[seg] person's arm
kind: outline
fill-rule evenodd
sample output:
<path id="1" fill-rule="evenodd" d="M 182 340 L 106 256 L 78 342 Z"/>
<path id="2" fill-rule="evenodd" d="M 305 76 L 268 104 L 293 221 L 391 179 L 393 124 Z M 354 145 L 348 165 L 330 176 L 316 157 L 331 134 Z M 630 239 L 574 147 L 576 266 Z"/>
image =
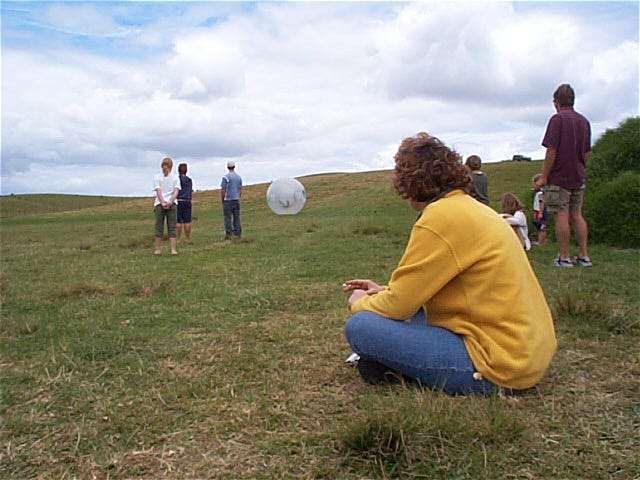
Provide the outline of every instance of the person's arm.
<path id="1" fill-rule="evenodd" d="M 164 209 L 166 202 L 163 195 L 161 187 L 161 183 L 157 176 L 155 177 L 154 178 L 154 190 L 156 194 L 156 197 L 160 204 Z"/>
<path id="2" fill-rule="evenodd" d="M 535 183 L 535 188 L 541 188 L 547 184 L 548 177 L 555 162 L 557 155 L 556 149 L 552 147 L 547 147 L 542 172 L 540 177 Z"/>
<path id="3" fill-rule="evenodd" d="M 177 187 L 174 187 L 172 194 L 168 203 L 171 205 L 173 205 L 178 195 L 178 192 L 181 190 Z"/>
<path id="4" fill-rule="evenodd" d="M 367 279 L 352 279 L 346 281 L 343 286 L 343 291 L 346 292 L 356 290 L 362 290 L 369 295 L 377 293 L 385 289 L 387 287 L 378 285 L 377 283 L 371 280 Z"/>
<path id="5" fill-rule="evenodd" d="M 541 188 L 547 184 L 549 175 L 555 163 L 560 142 L 560 137 L 562 126 L 562 118 L 556 113 L 549 121 L 542 144 L 546 149 L 544 162 L 540 178 L 535 183 L 535 188 Z"/>
<path id="6" fill-rule="evenodd" d="M 359 298 L 354 301 L 350 308 L 353 313 L 365 310 L 374 312 L 383 316 L 397 320 L 407 319 L 456 276 L 460 273 L 461 269 L 456 258 L 451 249 L 449 243 L 429 228 L 421 226 L 414 226 L 407 247 L 399 265 L 393 273 L 387 288 L 373 295 L 367 295 L 363 290 Z"/>
<path id="7" fill-rule="evenodd" d="M 168 207 L 166 208 L 171 208 L 171 207 L 175 202 L 177 198 L 178 194 L 181 189 L 181 183 L 178 177 L 174 176 L 173 179 L 174 186 L 169 200 L 168 201 Z"/>
<path id="8" fill-rule="evenodd" d="M 526 217 L 522 211 L 518 211 L 512 216 L 506 217 L 504 218 L 507 223 L 512 226 L 521 227 L 525 227 L 527 224 Z"/>
<path id="9" fill-rule="evenodd" d="M 166 203 L 162 194 L 162 191 L 160 187 L 157 187 L 155 188 L 156 196 L 161 205 L 164 207 L 165 203 Z"/>
<path id="10" fill-rule="evenodd" d="M 221 204 L 223 204 L 226 193 L 226 186 L 228 182 L 225 176 L 224 175 L 221 181 L 221 188 L 220 192 Z"/>
<path id="11" fill-rule="evenodd" d="M 347 302 L 349 307 L 350 307 L 361 298 L 367 295 L 373 295 L 387 288 L 386 286 L 381 286 L 369 279 L 352 279 L 346 281 L 343 285 L 343 292 L 352 292 Z"/>

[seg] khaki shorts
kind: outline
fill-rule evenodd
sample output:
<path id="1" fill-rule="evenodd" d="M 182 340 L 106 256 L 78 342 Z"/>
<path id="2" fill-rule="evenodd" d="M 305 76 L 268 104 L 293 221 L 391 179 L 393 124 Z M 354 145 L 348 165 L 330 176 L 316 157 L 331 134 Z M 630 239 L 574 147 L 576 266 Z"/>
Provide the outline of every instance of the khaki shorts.
<path id="1" fill-rule="evenodd" d="M 163 209 L 161 205 L 154 206 L 155 218 L 155 228 L 154 233 L 156 237 L 163 238 L 165 218 L 166 218 L 167 228 L 169 238 L 176 238 L 177 209 L 177 205 L 173 204 L 170 209 Z"/>
<path id="2" fill-rule="evenodd" d="M 568 190 L 555 185 L 546 185 L 544 189 L 543 199 L 548 210 L 553 213 L 564 212 L 580 212 L 583 203 L 585 187 L 583 185 L 580 189 Z"/>

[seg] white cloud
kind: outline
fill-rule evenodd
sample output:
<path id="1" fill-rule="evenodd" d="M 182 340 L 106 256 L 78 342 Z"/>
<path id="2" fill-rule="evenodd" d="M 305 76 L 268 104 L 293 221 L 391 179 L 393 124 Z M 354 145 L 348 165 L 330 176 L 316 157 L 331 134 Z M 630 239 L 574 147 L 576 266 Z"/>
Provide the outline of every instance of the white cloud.
<path id="1" fill-rule="evenodd" d="M 540 140 L 552 111 L 551 96 L 558 83 L 571 82 L 577 91 L 576 107 L 593 120 L 596 133 L 638 112 L 638 39 L 622 40 L 603 31 L 598 22 L 541 10 L 518 12 L 509 3 L 347 4 L 259 3 L 246 12 L 238 5 L 192 4 L 178 18 L 160 16 L 151 23 L 124 28 L 114 19 L 146 5 L 117 4 L 110 17 L 104 8 L 63 3 L 47 10 L 50 23 L 60 30 L 113 38 L 115 46 L 149 48 L 146 55 L 127 57 L 90 48 L 53 47 L 43 50 L 3 45 L 2 97 L 2 192 L 39 191 L 108 194 L 148 194 L 147 186 L 165 154 L 188 163 L 197 188 L 216 188 L 227 159 L 235 158 L 246 181 L 266 181 L 285 173 L 290 176 L 321 172 L 390 168 L 399 140 L 420 131 L 431 132 L 466 156 L 475 152 L 488 162 L 508 158 L 515 153 L 541 156 Z M 100 180 L 121 174 L 120 182 Z M 78 15 L 70 20 L 64 15 L 77 10 Z M 82 26 L 93 19 L 92 32 Z M 40 175 L 40 168 L 54 175 Z"/>
<path id="2" fill-rule="evenodd" d="M 130 35 L 132 30 L 118 24 L 114 19 L 112 15 L 100 10 L 96 6 L 89 4 L 57 3 L 47 7 L 41 19 L 41 26 L 51 28 L 66 33 L 77 35 L 105 37 L 121 37 Z"/>

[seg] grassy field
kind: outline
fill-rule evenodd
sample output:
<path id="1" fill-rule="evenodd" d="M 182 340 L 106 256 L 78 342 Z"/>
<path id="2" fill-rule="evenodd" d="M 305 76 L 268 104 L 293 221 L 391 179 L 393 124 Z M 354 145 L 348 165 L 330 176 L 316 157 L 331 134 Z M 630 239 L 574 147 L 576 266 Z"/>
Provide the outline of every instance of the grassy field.
<path id="1" fill-rule="evenodd" d="M 389 172 L 303 177 L 309 200 L 300 215 L 279 217 L 270 213 L 264 200 L 267 185 L 247 187 L 243 203 L 243 240 L 224 243 L 217 192 L 198 193 L 194 200 L 194 242 L 179 245 L 179 256 L 170 257 L 165 243 L 162 257 L 152 257 L 152 199 L 86 203 L 86 207 L 49 214 L 36 205 L 13 216 L 10 196 L 1 199 L 0 342 L 0 478 L 228 478 L 635 479 L 640 478 L 640 292 L 639 251 L 592 246 L 593 269 L 553 269 L 554 244 L 533 250 L 529 256 L 554 312 L 560 347 L 549 373 L 534 392 L 518 397 L 456 398 L 403 385 L 375 387 L 363 385 L 356 371 L 343 363 L 349 351 L 341 331 L 348 313 L 340 285 L 347 278 L 368 277 L 385 282 L 402 254 L 415 215 L 391 190 Z M 487 164 L 492 200 L 511 189 L 530 205 L 529 181 L 540 162 Z"/>
<path id="2" fill-rule="evenodd" d="M 45 194 L 20 194 L 0 197 L 0 218 L 14 218 L 19 216 L 48 213 L 75 211 L 106 205 L 118 204 L 123 205 L 132 199 L 121 197 L 95 196 L 77 195 Z"/>

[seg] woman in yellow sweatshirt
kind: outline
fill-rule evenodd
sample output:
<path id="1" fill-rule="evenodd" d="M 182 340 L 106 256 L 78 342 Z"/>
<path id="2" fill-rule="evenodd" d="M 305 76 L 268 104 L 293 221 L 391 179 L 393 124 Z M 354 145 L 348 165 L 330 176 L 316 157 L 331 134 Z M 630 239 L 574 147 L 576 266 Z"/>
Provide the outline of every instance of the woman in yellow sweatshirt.
<path id="1" fill-rule="evenodd" d="M 419 381 L 423 385 L 453 394 L 489 393 L 500 387 L 517 390 L 532 387 L 542 378 L 555 353 L 556 341 L 552 317 L 540 286 L 523 249 L 512 229 L 490 208 L 471 197 L 470 181 L 458 154 L 427 133 L 403 140 L 395 157 L 394 187 L 421 214 L 413 227 L 407 247 L 387 286 L 383 287 L 370 280 L 355 279 L 346 282 L 345 291 L 352 292 L 347 304 L 353 314 L 345 328 L 347 340 L 360 357 L 358 368 L 364 379 L 372 384 L 383 381 L 390 370 Z"/>

